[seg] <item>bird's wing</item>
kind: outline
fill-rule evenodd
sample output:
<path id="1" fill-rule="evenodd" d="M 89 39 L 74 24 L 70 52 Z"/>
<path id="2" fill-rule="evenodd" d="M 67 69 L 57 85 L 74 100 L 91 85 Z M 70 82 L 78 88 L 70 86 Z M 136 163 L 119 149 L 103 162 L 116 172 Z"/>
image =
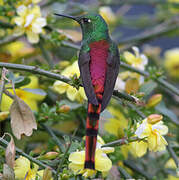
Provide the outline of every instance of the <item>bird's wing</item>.
<path id="1" fill-rule="evenodd" d="M 84 52 L 80 51 L 78 63 L 79 65 L 80 73 L 82 80 L 83 86 L 89 102 L 95 105 L 98 105 L 98 103 L 94 90 L 91 79 L 90 72 L 90 68 L 89 70 L 90 65 L 89 64 L 90 60 L 90 56 L 89 52 Z"/>
<path id="2" fill-rule="evenodd" d="M 119 70 L 120 62 L 119 54 L 117 44 L 116 46 L 113 42 L 110 48 L 107 61 L 107 67 L 106 78 L 104 88 L 104 92 L 102 102 L 102 106 L 101 111 L 103 111 L 106 107 L 110 100 L 111 96 L 112 96 L 115 84 L 118 74 Z"/>

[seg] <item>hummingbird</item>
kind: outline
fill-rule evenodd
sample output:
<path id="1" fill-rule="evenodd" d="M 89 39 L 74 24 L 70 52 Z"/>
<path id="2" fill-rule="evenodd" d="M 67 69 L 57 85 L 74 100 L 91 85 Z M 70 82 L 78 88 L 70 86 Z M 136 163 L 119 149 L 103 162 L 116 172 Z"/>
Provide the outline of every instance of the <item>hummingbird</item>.
<path id="1" fill-rule="evenodd" d="M 105 109 L 108 104 L 113 93 L 114 88 L 116 80 L 118 75 L 120 63 L 118 48 L 114 41 L 111 38 L 109 34 L 108 27 L 104 19 L 98 14 L 85 14 L 81 16 L 73 16 L 55 13 L 55 15 L 61 16 L 72 19 L 79 23 L 81 27 L 82 31 L 82 41 L 78 61 L 80 71 L 80 75 L 82 79 L 82 83 L 88 100 L 88 107 L 86 125 L 86 135 L 85 152 L 85 156 L 84 169 L 95 169 L 95 154 L 97 141 L 100 113 Z"/>

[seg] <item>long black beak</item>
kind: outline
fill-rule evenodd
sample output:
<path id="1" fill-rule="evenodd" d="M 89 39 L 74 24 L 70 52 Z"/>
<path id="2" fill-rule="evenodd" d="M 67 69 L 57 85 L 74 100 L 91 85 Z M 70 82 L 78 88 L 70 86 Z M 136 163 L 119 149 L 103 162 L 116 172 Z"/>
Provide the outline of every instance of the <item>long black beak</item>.
<path id="1" fill-rule="evenodd" d="M 80 23 L 80 19 L 77 17 L 67 15 L 54 13 L 54 15 L 65 17 L 72 19 L 78 22 L 79 23 Z"/>

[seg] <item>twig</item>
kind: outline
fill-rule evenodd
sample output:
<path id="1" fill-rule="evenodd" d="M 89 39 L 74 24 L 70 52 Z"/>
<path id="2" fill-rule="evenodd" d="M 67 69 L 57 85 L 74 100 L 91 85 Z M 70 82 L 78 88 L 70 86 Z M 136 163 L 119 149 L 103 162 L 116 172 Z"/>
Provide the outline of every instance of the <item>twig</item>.
<path id="1" fill-rule="evenodd" d="M 132 102 L 138 105 L 139 105 L 143 106 L 144 104 L 144 102 L 143 102 L 137 98 L 128 94 L 124 92 L 120 92 L 116 90 L 114 90 L 113 93 L 113 95 L 121 99 L 125 99 L 124 100 Z"/>
<path id="2" fill-rule="evenodd" d="M 71 84 L 71 79 L 61 75 L 47 71 L 46 71 L 35 66 L 30 66 L 18 64 L 6 63 L 1 63 L 0 61 L 0 68 L 2 67 L 6 67 L 6 68 L 18 70 L 30 72 L 34 74 L 39 74 L 45 76 L 49 78 L 51 78 L 62 81 L 71 85 L 70 82 Z M 117 97 L 125 99 L 134 103 L 140 104 L 138 100 L 131 96 L 121 92 L 116 91 L 115 90 L 114 95 Z"/>
<path id="3" fill-rule="evenodd" d="M 73 139 L 75 140 L 75 139 L 79 141 L 83 140 L 82 139 L 81 137 L 75 136 L 74 136 L 70 134 L 65 133 L 58 130 L 52 129 L 53 132 L 58 136 L 68 136 Z"/>
<path id="4" fill-rule="evenodd" d="M 102 3 L 100 3 L 101 6 L 104 5 L 102 6 L 107 5 L 116 5 L 114 6 L 118 5 L 131 4 L 151 4 L 151 5 L 155 4 L 153 5 L 158 4 L 169 4 L 179 6 L 179 3 L 169 2 L 162 0 L 149 0 L 145 1 L 141 0 L 121 0 L 119 1 L 107 1 L 106 3 L 102 1 Z"/>
<path id="5" fill-rule="evenodd" d="M 133 37 L 130 37 L 123 40 L 121 40 L 117 43 L 121 44 L 134 43 L 136 43 L 134 44 L 141 42 L 142 42 L 142 43 L 151 39 L 157 36 L 158 37 L 165 34 L 170 32 L 176 29 L 178 29 L 179 25 L 178 17 L 176 17 L 178 16 L 174 17 L 169 20 L 165 21 L 162 23 L 156 26 L 151 29 L 145 31 L 140 34 Z"/>
<path id="6" fill-rule="evenodd" d="M 39 42 L 39 46 L 41 50 L 43 56 L 46 61 L 52 70 L 53 66 L 53 63 L 51 58 L 50 57 L 49 53 L 48 53 L 46 49 L 45 51 L 45 49 L 42 42 L 43 41 L 42 37 Z"/>
<path id="7" fill-rule="evenodd" d="M 126 69 L 137 73 L 146 77 L 150 76 L 149 75 L 149 73 L 145 71 L 143 71 L 139 69 L 133 67 L 123 62 L 121 62 L 120 65 L 121 67 Z"/>
<path id="8" fill-rule="evenodd" d="M 40 125 L 44 128 L 56 143 L 60 150 L 60 151 L 64 153 L 65 151 L 64 145 L 63 144 L 59 139 L 54 133 L 52 129 L 46 125 L 41 123 Z"/>
<path id="9" fill-rule="evenodd" d="M 64 153 L 63 158 L 62 158 L 60 163 L 57 169 L 57 174 L 56 172 L 55 180 L 58 180 L 58 176 L 60 172 L 62 166 L 64 162 L 68 152 L 71 146 L 72 142 L 72 138 L 70 138 L 70 142 L 67 147 Z M 75 136 L 77 129 L 76 129 L 73 134 L 72 137 Z"/>
<path id="10" fill-rule="evenodd" d="M 161 77 L 159 78 L 153 79 L 161 85 L 161 86 L 166 88 L 173 92 L 175 94 L 179 96 L 179 89 L 178 89 L 174 86 L 165 80 Z M 123 62 L 121 62 L 121 67 L 125 68 L 126 69 L 140 74 L 146 77 L 149 77 L 150 75 L 148 72 L 144 71 L 142 71 L 127 64 Z"/>
<path id="11" fill-rule="evenodd" d="M 16 147 L 16 152 L 21 155 L 25 157 L 31 161 L 35 163 L 41 167 L 45 168 L 49 168 L 49 166 L 48 166 L 40 161 L 41 160 L 38 160 L 32 157 L 25 153 L 20 149 Z M 1 138 L 0 137 L 0 141 L 2 145 L 3 146 L 5 146 L 8 147 L 6 146 L 10 143 L 5 140 Z M 55 170 L 51 168 L 53 173 L 56 174 L 56 171 Z"/>
<path id="12" fill-rule="evenodd" d="M 8 37 L 2 40 L 0 40 L 0 46 L 7 44 L 14 41 L 20 37 L 17 36 L 8 36 Z"/>
<path id="13" fill-rule="evenodd" d="M 179 168 L 179 161 L 177 156 L 171 146 L 168 140 L 167 139 L 168 144 L 167 149 L 170 155 L 174 161 L 176 165 L 177 168 Z"/>
<path id="14" fill-rule="evenodd" d="M 108 143 L 102 146 L 103 147 L 119 146 L 130 143 L 131 142 L 140 141 L 144 140 L 137 137 L 135 137 L 128 139 L 130 138 L 125 138 L 124 136 L 124 138 L 111 142 Z"/>
<path id="15" fill-rule="evenodd" d="M 151 178 L 152 180 L 152 176 L 137 166 L 136 163 L 133 162 L 128 160 L 124 160 L 124 165 L 136 172 L 140 174 L 145 177 L 145 178 L 150 180 Z"/>
<path id="16" fill-rule="evenodd" d="M 4 68 L 3 67 L 2 72 L 0 83 L 0 104 L 1 106 L 2 96 L 5 84 L 5 78 L 7 70 Z"/>
<path id="17" fill-rule="evenodd" d="M 0 26 L 3 28 L 13 28 L 15 26 L 11 24 L 0 20 Z"/>
<path id="18" fill-rule="evenodd" d="M 135 106 L 132 104 L 127 102 L 127 106 L 133 110 L 143 119 L 147 118 L 146 117 L 145 114 L 141 111 Z"/>
<path id="19" fill-rule="evenodd" d="M 125 179 L 132 179 L 132 176 L 131 178 L 130 174 L 127 173 L 122 167 L 118 166 L 118 169 L 121 175 L 122 174 L 123 175 Z"/>
<path id="20" fill-rule="evenodd" d="M 38 74 L 51 78 L 62 81 L 69 84 L 70 80 L 70 79 L 64 76 L 54 73 L 50 72 L 51 71 L 46 71 L 35 66 L 29 66 L 20 64 L 4 63 L 0 62 L 0 66 L 1 68 L 4 67 L 11 69 L 19 70 L 24 71 L 30 72 L 34 74 Z"/>

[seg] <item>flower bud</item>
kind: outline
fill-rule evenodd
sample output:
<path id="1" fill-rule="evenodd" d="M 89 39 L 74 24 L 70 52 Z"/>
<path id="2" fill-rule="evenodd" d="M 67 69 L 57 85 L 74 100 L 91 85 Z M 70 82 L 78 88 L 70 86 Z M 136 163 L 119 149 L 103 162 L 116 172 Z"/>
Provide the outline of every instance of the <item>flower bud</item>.
<path id="1" fill-rule="evenodd" d="M 0 112 L 0 122 L 4 120 L 8 117 L 9 113 L 8 111 L 3 111 L 5 112 Z"/>
<path id="2" fill-rule="evenodd" d="M 65 113 L 69 112 L 70 108 L 68 105 L 63 105 L 56 111 L 60 113 Z"/>
<path id="3" fill-rule="evenodd" d="M 162 120 L 163 118 L 163 116 L 158 114 L 151 114 L 151 115 L 147 117 L 147 122 L 150 124 L 155 124 Z"/>
<path id="4" fill-rule="evenodd" d="M 62 175 L 62 180 L 68 180 L 69 179 L 69 175 L 65 174 Z"/>
<path id="5" fill-rule="evenodd" d="M 153 107 L 160 103 L 162 99 L 162 94 L 156 94 L 151 97 L 150 98 L 148 101 L 146 106 L 149 107 Z"/>
<path id="6" fill-rule="evenodd" d="M 45 159 L 50 160 L 55 159 L 58 155 L 60 153 L 56 152 L 47 152 L 46 154 L 41 156 L 39 159 Z"/>

